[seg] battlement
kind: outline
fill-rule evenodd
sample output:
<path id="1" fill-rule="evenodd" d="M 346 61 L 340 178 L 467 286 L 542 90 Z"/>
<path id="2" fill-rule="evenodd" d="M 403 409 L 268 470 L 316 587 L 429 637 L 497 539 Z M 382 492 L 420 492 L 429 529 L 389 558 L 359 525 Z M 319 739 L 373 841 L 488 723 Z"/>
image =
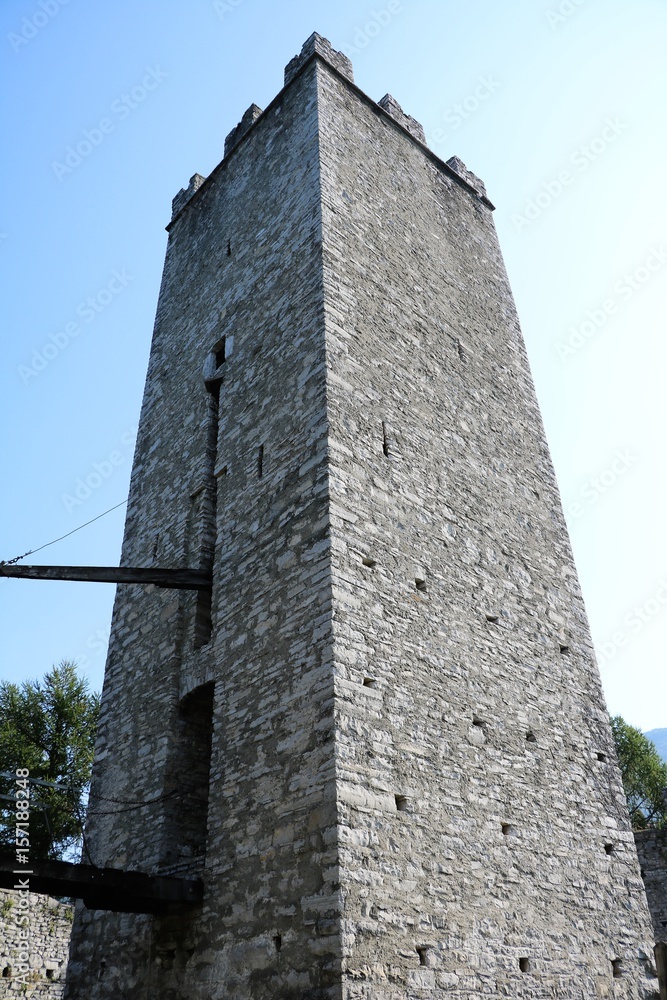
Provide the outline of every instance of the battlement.
<path id="1" fill-rule="evenodd" d="M 202 185 L 206 179 L 203 175 L 196 173 L 191 178 L 187 188 L 182 188 L 172 200 L 172 219 L 177 216 Z"/>
<path id="2" fill-rule="evenodd" d="M 236 147 L 241 140 L 248 132 L 264 111 L 258 106 L 254 102 L 244 113 L 239 123 L 230 131 L 226 137 L 224 147 L 224 156 L 227 157 L 232 150 Z"/>
<path id="3" fill-rule="evenodd" d="M 426 145 L 426 136 L 422 125 L 416 119 L 404 112 L 396 100 L 388 93 L 377 102 L 379 106 L 405 129 L 416 139 L 420 142 Z"/>
<path id="4" fill-rule="evenodd" d="M 284 81 L 285 87 L 289 84 L 311 58 L 316 55 L 328 63 L 338 72 L 354 84 L 354 77 L 352 63 L 348 57 L 333 48 L 329 40 L 314 32 L 303 45 L 300 53 L 291 60 L 285 68 Z"/>

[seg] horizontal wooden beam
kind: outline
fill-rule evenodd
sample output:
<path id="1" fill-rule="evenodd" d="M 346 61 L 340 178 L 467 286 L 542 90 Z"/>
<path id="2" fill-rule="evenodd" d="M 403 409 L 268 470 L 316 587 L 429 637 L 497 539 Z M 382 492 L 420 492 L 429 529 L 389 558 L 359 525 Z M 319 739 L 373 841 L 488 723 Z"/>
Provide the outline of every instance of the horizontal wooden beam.
<path id="1" fill-rule="evenodd" d="M 205 590 L 211 588 L 211 573 L 203 570 L 182 568 L 156 568 L 104 567 L 99 566 L 85 567 L 41 566 L 13 565 L 0 563 L 0 577 L 40 580 L 97 582 L 129 584 L 152 584 L 161 588 L 176 589 Z"/>
<path id="2" fill-rule="evenodd" d="M 131 913 L 162 913 L 176 908 L 201 904 L 203 897 L 203 885 L 200 879 L 191 879 L 106 868 L 60 861 L 36 861 L 27 865 L 17 864 L 13 855 L 2 855 L 0 859 L 0 888 L 26 890 L 34 893 L 83 899 L 86 908 Z"/>

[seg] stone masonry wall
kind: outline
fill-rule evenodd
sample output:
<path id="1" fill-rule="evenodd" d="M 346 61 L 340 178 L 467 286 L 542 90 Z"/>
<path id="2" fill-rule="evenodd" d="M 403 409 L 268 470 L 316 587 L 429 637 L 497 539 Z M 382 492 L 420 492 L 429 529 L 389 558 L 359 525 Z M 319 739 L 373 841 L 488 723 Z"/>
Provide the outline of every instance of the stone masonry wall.
<path id="1" fill-rule="evenodd" d="M 340 996 L 333 739 L 333 690 L 327 499 L 325 353 L 323 326 L 317 93 L 313 63 L 260 118 L 207 181 L 193 179 L 194 200 L 184 206 L 181 195 L 171 228 L 136 452 L 122 562 L 127 565 L 194 565 L 206 555 L 206 522 L 215 521 L 213 638 L 196 648 L 197 595 L 134 587 L 119 588 L 114 614 L 89 815 L 88 843 L 96 864 L 204 876 L 207 894 L 202 910 L 172 918 L 91 913 L 78 907 L 67 996 L 90 999 L 148 995 L 169 998 Z M 206 856 L 187 853 L 177 836 L 188 820 L 179 796 L 187 777 L 187 747 L 181 741 L 183 699 L 209 681 L 215 684 Z M 217 420 L 203 380 L 217 372 L 221 381 Z"/>
<path id="2" fill-rule="evenodd" d="M 634 833 L 638 857 L 653 922 L 654 934 L 656 942 L 667 942 L 667 830 L 641 830 Z"/>
<path id="3" fill-rule="evenodd" d="M 59 1000 L 63 995 L 66 968 L 72 924 L 72 908 L 52 898 L 31 893 L 27 894 L 29 929 L 28 948 L 30 972 L 26 978 L 21 975 L 19 955 L 25 946 L 26 940 L 22 935 L 24 920 L 17 921 L 18 905 L 18 893 L 0 889 L 0 996 L 7 997 L 43 998 L 47 1000 Z"/>
<path id="4" fill-rule="evenodd" d="M 337 758 L 345 997 L 387 1000 L 405 996 L 470 1000 L 484 996 L 580 998 L 655 996 L 656 985 L 648 914 L 585 613 L 520 330 L 488 203 L 465 187 L 396 124 L 325 66 L 320 71 L 323 225 L 330 442 Z"/>
<path id="5" fill-rule="evenodd" d="M 91 912 L 77 907 L 66 997 L 94 1000 L 141 997 L 169 1000 L 472 1000 L 484 996 L 560 1000 L 645 1000 L 656 995 L 649 917 L 582 601 L 512 298 L 482 184 L 456 159 L 445 165 L 424 148 L 419 125 L 389 96 L 378 106 L 354 87 L 350 63 L 316 35 L 288 66 L 285 88 L 263 113 L 254 105 L 230 134 L 225 158 L 208 179 L 195 175 L 174 206 L 132 478 L 122 564 L 213 567 L 213 596 L 129 586 L 117 590 L 86 838 L 96 864 L 204 878 L 204 906 L 169 917 Z"/>

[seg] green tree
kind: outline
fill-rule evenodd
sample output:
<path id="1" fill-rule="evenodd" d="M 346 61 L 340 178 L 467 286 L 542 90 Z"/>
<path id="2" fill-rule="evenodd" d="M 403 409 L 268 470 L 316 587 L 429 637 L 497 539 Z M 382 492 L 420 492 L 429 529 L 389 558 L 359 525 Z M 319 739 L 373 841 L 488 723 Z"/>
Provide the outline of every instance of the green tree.
<path id="1" fill-rule="evenodd" d="M 667 827 L 667 764 L 663 762 L 654 745 L 640 730 L 627 724 L 621 716 L 611 717 L 611 726 L 632 825 L 634 829 L 663 828 Z"/>
<path id="2" fill-rule="evenodd" d="M 95 736 L 99 712 L 99 696 L 89 691 L 88 682 L 78 676 L 74 662 L 63 661 L 48 672 L 42 681 L 26 681 L 21 685 L 5 682 L 0 683 L 0 772 L 5 774 L 0 780 L 0 792 L 11 799 L 17 792 L 16 770 L 28 769 L 30 778 L 30 860 L 61 858 L 76 848 L 81 836 L 81 817 L 89 786 Z M 0 802 L 0 851 L 14 851 L 16 814 L 13 803 L 4 798 Z M 66 786 L 65 790 L 37 783 L 32 783 L 32 779 Z"/>

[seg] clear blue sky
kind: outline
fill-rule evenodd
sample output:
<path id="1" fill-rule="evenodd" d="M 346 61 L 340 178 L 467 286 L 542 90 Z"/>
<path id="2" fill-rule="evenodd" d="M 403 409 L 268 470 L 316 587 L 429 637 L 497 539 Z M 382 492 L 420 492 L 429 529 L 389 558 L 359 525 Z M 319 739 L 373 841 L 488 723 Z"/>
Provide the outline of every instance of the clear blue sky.
<path id="1" fill-rule="evenodd" d="M 568 519 L 610 709 L 644 729 L 667 726 L 665 651 L 667 632 L 667 538 L 663 527 L 665 487 L 665 290 L 667 286 L 667 202 L 664 196 L 667 8 L 661 0 L 516 0 L 328 2 L 272 4 L 265 0 L 118 0 L 114 5 L 57 0 L 4 0 L 0 13 L 1 83 L 4 149 L 0 225 L 4 310 L 1 558 L 11 558 L 66 532 L 125 499 L 172 198 L 195 171 L 207 175 L 221 158 L 225 136 L 253 101 L 265 107 L 281 87 L 284 66 L 314 29 L 352 55 L 357 83 L 376 100 L 388 91 L 424 126 L 431 145 L 444 159 L 455 154 L 484 179 L 496 209 L 496 222 L 520 315 Z M 95 688 L 101 685 L 113 586 L 0 581 L 0 678 L 38 677 L 60 658 L 77 658 Z M 119 558 L 123 509 L 30 560 L 68 564 L 115 564 Z M 66 150 L 83 142 L 79 163 Z M 90 478 L 89 495 L 75 488 Z"/>

